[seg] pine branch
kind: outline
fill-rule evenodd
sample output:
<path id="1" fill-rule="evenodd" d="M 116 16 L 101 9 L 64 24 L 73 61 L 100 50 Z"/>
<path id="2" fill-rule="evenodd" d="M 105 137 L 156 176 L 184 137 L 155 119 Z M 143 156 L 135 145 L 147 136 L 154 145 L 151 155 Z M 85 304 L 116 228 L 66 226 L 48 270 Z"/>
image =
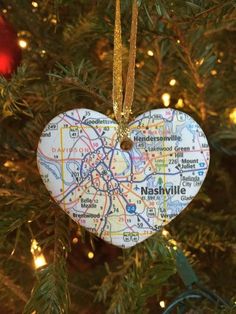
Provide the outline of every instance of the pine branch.
<path id="1" fill-rule="evenodd" d="M 118 270 L 113 272 L 109 271 L 97 293 L 96 299 L 108 303 L 108 307 L 107 314 L 140 313 L 146 313 L 147 310 L 146 305 L 147 299 L 152 296 L 157 294 L 158 287 L 176 272 L 174 252 L 160 236 L 156 235 L 142 244 L 132 250 L 125 252 L 123 260 L 123 265 L 121 264 Z"/>
<path id="2" fill-rule="evenodd" d="M 54 242 L 54 250 L 52 263 L 37 272 L 37 280 L 30 299 L 26 305 L 24 310 L 24 314 L 30 314 L 35 311 L 38 313 L 53 314 L 62 314 L 68 313 L 70 301 L 66 265 L 66 257 L 70 247 L 68 239 L 68 220 L 64 213 L 61 210 L 55 209 L 54 222 L 55 226 L 53 242 Z"/>
<path id="3" fill-rule="evenodd" d="M 111 102 L 107 100 L 107 98 L 103 96 L 104 93 L 98 87 L 108 79 L 104 77 L 104 73 L 97 73 L 96 69 L 92 66 L 90 62 L 82 60 L 77 66 L 71 65 L 70 67 L 59 64 L 57 66 L 57 70 L 53 73 L 49 74 L 53 81 L 57 83 L 59 82 L 62 88 L 61 92 L 69 91 L 66 88 L 64 91 L 64 85 L 69 86 L 69 90 L 79 90 L 83 92 L 87 95 L 109 107 L 113 106 Z"/>
<path id="4" fill-rule="evenodd" d="M 191 57 L 191 49 L 185 38 L 185 36 L 181 28 L 176 25 L 172 28 L 174 29 L 176 33 L 178 38 L 179 38 L 181 47 L 184 54 L 184 59 L 191 73 L 193 80 L 198 91 L 199 103 L 198 107 L 199 105 L 200 114 L 202 121 L 205 121 L 207 117 L 206 114 L 207 114 L 205 101 L 204 97 L 205 89 L 205 82 L 200 75 L 198 69 L 196 65 L 193 61 Z"/>
<path id="5" fill-rule="evenodd" d="M 112 103 L 110 102 L 104 97 L 96 92 L 94 89 L 87 85 L 82 82 L 81 82 L 75 78 L 64 78 L 61 82 L 66 85 L 72 86 L 78 89 L 83 91 L 87 94 L 91 96 L 93 98 L 104 104 L 108 105 L 110 108 L 112 105 Z"/>
<path id="6" fill-rule="evenodd" d="M 1 219 L 0 222 L 0 238 L 6 238 L 7 234 L 15 230 L 23 225 L 29 221 L 32 221 L 37 219 L 41 216 L 45 209 L 43 202 L 37 203 L 37 196 L 31 194 L 13 190 L 7 189 L 1 189 L 0 191 L 2 196 L 0 204 L 1 209 L 0 214 Z M 37 211 L 29 210 L 36 207 Z"/>
<path id="7" fill-rule="evenodd" d="M 26 303 L 28 298 L 27 297 L 23 291 L 20 286 L 16 285 L 10 277 L 6 275 L 0 270 L 0 283 L 3 285 L 8 289 L 14 294 L 16 295 L 18 299 L 19 299 L 25 303 Z"/>

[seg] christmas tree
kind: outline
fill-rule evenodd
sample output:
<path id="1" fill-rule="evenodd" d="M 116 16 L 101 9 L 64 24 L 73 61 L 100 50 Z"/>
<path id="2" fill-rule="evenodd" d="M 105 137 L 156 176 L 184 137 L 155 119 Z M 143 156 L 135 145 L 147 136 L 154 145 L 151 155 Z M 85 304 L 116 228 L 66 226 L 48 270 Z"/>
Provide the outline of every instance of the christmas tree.
<path id="1" fill-rule="evenodd" d="M 203 298 L 197 298 L 193 301 L 182 300 L 178 313 L 235 313 L 235 283 L 235 190 L 236 118 L 236 21 L 235 0 L 192 0 L 186 1 L 138 0 L 139 9 L 136 58 L 134 103 L 132 109 L 132 118 L 152 109 L 167 107 L 183 111 L 195 119 L 206 133 L 211 148 L 211 162 L 207 177 L 200 191 L 183 212 L 170 223 L 146 240 L 129 249 L 120 249 L 99 239 L 74 222 L 51 197 L 44 185 L 37 167 L 36 155 L 39 139 L 43 130 L 50 120 L 59 114 L 75 108 L 88 108 L 102 113 L 115 120 L 112 102 L 113 44 L 115 17 L 115 1 L 73 0 L 30 1 L 2 0 L 0 4 L 0 89 L 1 93 L 0 152 L 1 171 L 0 176 L 0 235 L 1 241 L 0 278 L 1 314 L 80 313 L 161 313 L 183 292 L 200 283 L 211 293 L 217 293 L 224 301 L 222 306 Z M 121 17 L 123 46 L 122 53 L 125 72 L 128 66 L 131 18 L 133 0 L 121 1 Z M 161 188 L 164 183 L 160 176 L 156 184 Z M 22 55 L 16 43 L 21 47 Z"/>

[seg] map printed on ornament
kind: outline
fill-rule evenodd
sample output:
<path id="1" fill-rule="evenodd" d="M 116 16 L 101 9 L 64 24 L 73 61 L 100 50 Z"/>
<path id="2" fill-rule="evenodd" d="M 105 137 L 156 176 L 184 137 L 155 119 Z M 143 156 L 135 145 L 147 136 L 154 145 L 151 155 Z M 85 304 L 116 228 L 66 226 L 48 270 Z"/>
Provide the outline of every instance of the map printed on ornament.
<path id="1" fill-rule="evenodd" d="M 71 218 L 91 232 L 108 242 L 122 248 L 129 248 L 151 236 L 180 213 L 191 201 L 198 192 L 205 178 L 209 164 L 209 146 L 205 135 L 199 125 L 189 116 L 182 112 L 168 108 L 149 111 L 137 117 L 130 125 L 130 137 L 134 144 L 130 152 L 123 151 L 117 138 L 117 123 L 103 114 L 87 109 L 76 109 L 60 114 L 50 121 L 42 133 L 38 147 L 37 156 L 38 167 L 44 183 L 54 199 Z"/>

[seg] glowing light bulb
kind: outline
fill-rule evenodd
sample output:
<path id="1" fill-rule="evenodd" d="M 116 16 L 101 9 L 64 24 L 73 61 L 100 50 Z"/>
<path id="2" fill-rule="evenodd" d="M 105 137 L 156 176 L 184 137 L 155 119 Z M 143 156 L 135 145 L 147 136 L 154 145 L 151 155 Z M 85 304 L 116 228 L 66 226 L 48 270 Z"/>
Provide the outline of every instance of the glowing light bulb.
<path id="1" fill-rule="evenodd" d="M 39 249 L 41 253 L 41 249 L 38 245 L 38 243 L 34 238 L 31 243 L 31 253 L 34 254 L 34 251 L 38 249 Z"/>
<path id="2" fill-rule="evenodd" d="M 41 248 L 36 240 L 37 239 L 33 239 L 31 243 L 31 252 L 33 256 L 34 261 L 34 265 L 35 269 L 41 268 L 42 267 L 46 265 L 47 265 L 47 263 L 45 258 L 42 252 L 41 253 Z"/>
<path id="3" fill-rule="evenodd" d="M 176 80 L 175 79 L 171 79 L 169 82 L 170 87 L 171 86 L 175 86 L 176 84 Z"/>
<path id="4" fill-rule="evenodd" d="M 236 108 L 235 108 L 230 112 L 229 117 L 229 118 L 233 124 L 236 124 Z"/>
<path id="5" fill-rule="evenodd" d="M 212 76 L 213 76 L 217 75 L 217 71 L 214 69 L 212 70 L 210 71 L 212 72 L 210 72 Z"/>
<path id="6" fill-rule="evenodd" d="M 9 168 L 13 167 L 14 164 L 10 161 L 6 161 L 4 164 L 4 167 Z"/>
<path id="7" fill-rule="evenodd" d="M 170 104 L 170 98 L 171 98 L 169 93 L 164 93 L 164 95 L 163 93 L 161 97 L 164 105 L 166 107 L 168 107 Z"/>
<path id="8" fill-rule="evenodd" d="M 45 258 L 43 254 L 38 255 L 40 256 L 34 257 L 34 261 L 35 269 L 37 269 L 42 267 L 46 265 L 47 265 L 47 263 Z"/>
<path id="9" fill-rule="evenodd" d="M 166 237 L 170 234 L 169 233 L 167 230 L 163 229 L 162 231 L 162 235 Z"/>
<path id="10" fill-rule="evenodd" d="M 183 108 L 184 107 L 184 103 L 182 98 L 179 98 L 177 103 L 176 104 L 176 108 Z"/>
<path id="11" fill-rule="evenodd" d="M 180 44 L 180 40 L 178 38 L 177 43 Z"/>
<path id="12" fill-rule="evenodd" d="M 152 50 L 148 50 L 147 53 L 149 56 L 154 56 L 154 52 Z"/>
<path id="13" fill-rule="evenodd" d="M 73 244 L 77 244 L 79 240 L 78 239 L 76 236 L 75 238 L 73 238 L 72 242 Z"/>
<path id="14" fill-rule="evenodd" d="M 93 259 L 94 258 L 94 254 L 91 250 L 89 253 L 88 251 L 88 257 L 89 259 Z"/>
<path id="15" fill-rule="evenodd" d="M 32 1 L 32 3 L 31 3 L 34 8 L 37 8 L 38 7 L 38 3 L 36 1 Z"/>
<path id="16" fill-rule="evenodd" d="M 159 301 L 161 302 L 159 303 L 161 308 L 165 308 L 165 301 L 161 300 L 163 301 Z"/>
<path id="17" fill-rule="evenodd" d="M 23 49 L 25 49 L 28 45 L 27 41 L 23 39 L 19 39 L 18 42 L 19 46 Z"/>
<path id="18" fill-rule="evenodd" d="M 177 245 L 177 243 L 174 239 L 170 239 L 169 242 L 170 243 L 175 246 Z"/>
<path id="19" fill-rule="evenodd" d="M 138 68 L 142 68 L 144 65 L 144 61 L 142 61 L 137 63 L 136 64 L 137 69 Z"/>
<path id="20" fill-rule="evenodd" d="M 50 20 L 51 23 L 55 25 L 56 25 L 58 21 L 57 22 L 57 18 L 54 14 Z"/>
<path id="21" fill-rule="evenodd" d="M 202 58 L 201 60 L 200 58 L 199 65 L 202 65 L 204 61 L 204 58 Z"/>

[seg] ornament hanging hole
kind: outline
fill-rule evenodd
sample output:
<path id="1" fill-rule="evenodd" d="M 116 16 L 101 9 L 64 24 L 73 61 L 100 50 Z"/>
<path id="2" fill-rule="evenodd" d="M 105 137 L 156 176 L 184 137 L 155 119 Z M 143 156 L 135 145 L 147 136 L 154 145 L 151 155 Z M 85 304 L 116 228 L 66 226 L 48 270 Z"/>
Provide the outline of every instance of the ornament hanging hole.
<path id="1" fill-rule="evenodd" d="M 134 144 L 132 140 L 131 139 L 127 137 L 127 138 L 122 139 L 120 143 L 120 146 L 123 151 L 127 151 L 126 152 L 131 150 L 132 149 Z"/>

